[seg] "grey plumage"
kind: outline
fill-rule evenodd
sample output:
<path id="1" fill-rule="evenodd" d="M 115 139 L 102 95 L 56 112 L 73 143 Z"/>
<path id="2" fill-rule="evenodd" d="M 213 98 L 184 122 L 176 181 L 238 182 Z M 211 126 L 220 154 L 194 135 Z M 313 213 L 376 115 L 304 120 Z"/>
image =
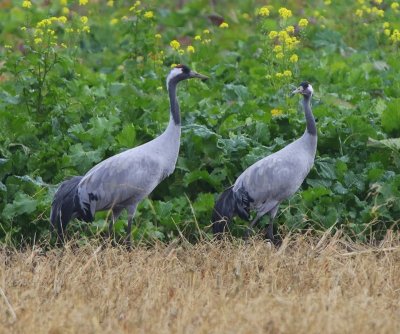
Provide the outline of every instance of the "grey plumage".
<path id="1" fill-rule="evenodd" d="M 317 146 L 317 134 L 314 117 L 311 110 L 310 103 L 313 91 L 312 87 L 308 82 L 304 82 L 292 93 L 299 93 L 303 95 L 303 105 L 307 126 L 305 133 L 298 139 L 280 150 L 260 160 L 245 170 L 237 179 L 233 186 L 224 192 L 216 202 L 212 218 L 214 233 L 221 233 L 236 214 L 244 220 L 249 220 L 249 215 L 241 215 L 239 211 L 246 212 L 255 211 L 256 215 L 249 227 L 253 227 L 264 215 L 269 214 L 270 222 L 267 231 L 267 236 L 270 240 L 275 241 L 273 233 L 273 222 L 281 202 L 295 193 L 299 188 L 313 165 Z"/>
<path id="2" fill-rule="evenodd" d="M 181 128 L 179 107 L 176 96 L 176 87 L 179 82 L 191 78 L 207 79 L 207 77 L 190 70 L 187 66 L 179 65 L 172 69 L 167 78 L 167 85 L 170 101 L 170 121 L 165 131 L 158 137 L 149 142 L 111 157 L 101 162 L 90 170 L 83 176 L 78 176 L 63 182 L 57 191 L 52 204 L 51 219 L 52 226 L 56 228 L 59 238 L 63 240 L 65 229 L 70 219 L 77 218 L 89 222 L 93 220 L 96 211 L 111 210 L 112 216 L 110 220 L 109 231 L 110 235 L 114 223 L 125 208 L 128 213 L 128 222 L 127 233 L 129 242 L 132 222 L 138 203 L 152 192 L 157 185 L 174 171 L 179 151 Z"/>

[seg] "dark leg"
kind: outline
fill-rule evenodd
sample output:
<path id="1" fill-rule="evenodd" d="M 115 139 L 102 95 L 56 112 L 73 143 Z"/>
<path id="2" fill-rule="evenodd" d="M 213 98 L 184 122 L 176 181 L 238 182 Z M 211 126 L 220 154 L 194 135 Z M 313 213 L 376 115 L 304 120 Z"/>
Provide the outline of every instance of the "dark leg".
<path id="1" fill-rule="evenodd" d="M 134 215 L 135 215 L 137 204 L 135 204 L 129 207 L 128 208 L 128 223 L 126 231 L 127 235 L 126 236 L 125 242 L 129 249 L 130 248 L 132 247 L 131 240 L 131 231 L 133 220 Z"/>
<path id="2" fill-rule="evenodd" d="M 275 238 L 274 233 L 274 227 L 273 222 L 278 210 L 279 206 L 279 204 L 278 204 L 269 212 L 270 218 L 270 220 L 266 230 L 266 238 L 270 240 L 275 246 L 279 246 L 281 244 L 281 240 L 279 238 Z"/>
<path id="3" fill-rule="evenodd" d="M 260 215 L 260 216 L 257 215 L 256 217 L 250 224 L 246 230 L 245 235 L 244 234 L 245 239 L 249 238 L 250 235 L 253 231 L 253 229 L 261 219 L 264 216 Z"/>
<path id="4" fill-rule="evenodd" d="M 114 232 L 113 227 L 116 221 L 122 212 L 123 209 L 119 208 L 113 208 L 112 210 L 110 222 L 109 223 L 107 236 L 109 240 L 113 242 L 114 240 Z"/>

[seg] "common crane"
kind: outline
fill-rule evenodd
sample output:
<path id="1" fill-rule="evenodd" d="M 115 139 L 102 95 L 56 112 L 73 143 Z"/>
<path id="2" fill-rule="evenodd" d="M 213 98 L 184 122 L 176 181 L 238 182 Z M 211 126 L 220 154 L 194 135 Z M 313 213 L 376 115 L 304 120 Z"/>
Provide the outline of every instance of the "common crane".
<path id="1" fill-rule="evenodd" d="M 249 228 L 253 228 L 264 215 L 269 214 L 270 219 L 265 236 L 275 244 L 279 244 L 279 240 L 274 238 L 273 221 L 277 213 L 280 203 L 295 193 L 299 188 L 313 165 L 317 146 L 317 129 L 310 105 L 313 92 L 311 84 L 305 81 L 291 94 L 299 93 L 303 95 L 303 105 L 306 122 L 306 131 L 301 137 L 282 149 L 258 161 L 246 169 L 237 179 L 235 183 L 221 194 L 216 203 L 212 214 L 213 230 L 214 234 L 222 233 L 235 215 L 245 220 L 250 220 L 250 210 L 254 210 L 256 215 Z"/>
<path id="2" fill-rule="evenodd" d="M 174 171 L 179 152 L 181 131 L 180 110 L 176 95 L 177 83 L 187 79 L 194 78 L 207 79 L 207 77 L 191 70 L 186 65 L 177 65 L 170 72 L 166 80 L 170 103 L 170 118 L 168 126 L 162 134 L 151 141 L 113 156 L 101 162 L 88 171 L 84 176 L 75 176 L 63 182 L 56 192 L 52 204 L 50 219 L 52 227 L 56 230 L 59 241 L 64 242 L 64 232 L 69 221 L 74 218 L 89 222 L 93 222 L 96 211 L 111 210 L 111 217 L 109 225 L 109 235 L 111 235 L 114 223 L 124 209 L 128 211 L 127 237 L 126 241 L 130 244 L 132 222 L 138 203 L 152 192 L 157 185 Z"/>

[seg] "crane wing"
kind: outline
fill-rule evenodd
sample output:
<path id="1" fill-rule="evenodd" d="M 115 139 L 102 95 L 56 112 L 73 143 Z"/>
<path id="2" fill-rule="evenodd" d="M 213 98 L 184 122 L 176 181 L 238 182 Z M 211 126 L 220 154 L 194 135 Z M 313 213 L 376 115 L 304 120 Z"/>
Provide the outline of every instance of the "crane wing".
<path id="1" fill-rule="evenodd" d="M 307 152 L 302 153 L 303 149 L 300 144 L 294 143 L 275 153 L 260 160 L 245 170 L 239 177 L 235 183 L 234 191 L 243 188 L 247 191 L 249 195 L 254 201 L 253 206 L 256 210 L 260 210 L 264 207 L 269 207 L 285 199 L 297 191 L 311 168 L 313 160 L 308 159 Z"/>
<path id="2" fill-rule="evenodd" d="M 128 150 L 106 160 L 97 165 L 88 172 L 81 181 L 78 187 L 78 193 L 82 210 L 93 215 L 97 211 L 106 210 L 119 205 L 125 206 L 126 202 L 140 200 L 149 194 L 167 175 L 162 163 L 158 158 L 142 152 L 136 152 L 133 150 Z"/>

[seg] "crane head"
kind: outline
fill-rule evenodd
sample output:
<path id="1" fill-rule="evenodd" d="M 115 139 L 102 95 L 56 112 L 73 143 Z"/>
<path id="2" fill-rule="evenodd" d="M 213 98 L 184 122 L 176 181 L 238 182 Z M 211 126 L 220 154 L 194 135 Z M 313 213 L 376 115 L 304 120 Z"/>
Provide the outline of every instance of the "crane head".
<path id="1" fill-rule="evenodd" d="M 188 66 L 179 64 L 172 68 L 167 78 L 167 86 L 168 88 L 170 82 L 174 82 L 177 83 L 183 80 L 194 78 L 198 78 L 203 80 L 207 80 L 209 78 L 206 76 L 191 70 Z"/>
<path id="2" fill-rule="evenodd" d="M 291 94 L 293 97 L 293 95 L 298 93 L 307 96 L 311 96 L 313 93 L 313 88 L 311 84 L 307 81 L 305 81 L 301 83 L 298 88 L 297 87 L 294 91 L 293 90 Z"/>

